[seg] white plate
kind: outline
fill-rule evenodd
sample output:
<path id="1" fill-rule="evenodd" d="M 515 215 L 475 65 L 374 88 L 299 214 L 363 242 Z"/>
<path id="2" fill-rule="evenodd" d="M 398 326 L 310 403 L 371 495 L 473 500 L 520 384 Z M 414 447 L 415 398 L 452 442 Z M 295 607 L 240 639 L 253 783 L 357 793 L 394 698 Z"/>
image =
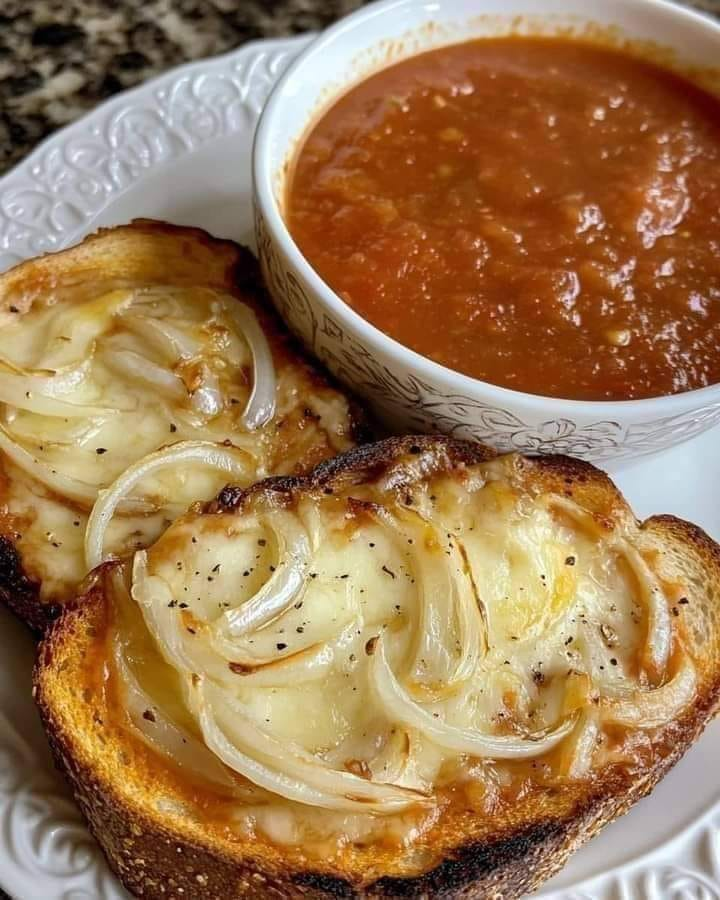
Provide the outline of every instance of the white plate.
<path id="1" fill-rule="evenodd" d="M 249 159 L 253 129 L 259 111 L 274 80 L 308 38 L 260 42 L 223 57 L 183 67 L 115 99 L 52 138 L 0 182 L 0 269 L 29 256 L 67 246 L 98 226 L 120 223 L 139 216 L 152 216 L 183 224 L 201 226 L 219 235 L 252 242 Z M 53 769 L 29 693 L 33 646 L 27 632 L 4 611 L 0 613 L 0 885 L 18 900 L 110 900 L 126 896 L 111 874 Z M 582 849 L 540 895 L 547 900 L 720 900 L 720 722 L 716 722 L 650 797 Z M 720 433 L 717 429 L 661 455 L 628 465 L 613 474 L 639 516 L 668 511 L 691 519 L 720 539 Z"/>

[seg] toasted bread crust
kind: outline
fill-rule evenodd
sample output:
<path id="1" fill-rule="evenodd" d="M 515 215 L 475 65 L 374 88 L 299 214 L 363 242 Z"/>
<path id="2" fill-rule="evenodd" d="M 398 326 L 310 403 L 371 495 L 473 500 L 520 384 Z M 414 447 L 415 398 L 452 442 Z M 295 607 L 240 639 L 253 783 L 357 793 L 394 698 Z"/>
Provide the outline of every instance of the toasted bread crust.
<path id="1" fill-rule="evenodd" d="M 90 753 L 71 711 L 79 699 L 69 699 L 66 686 L 73 678 L 80 646 L 88 644 L 87 634 L 103 630 L 108 614 L 100 571 L 84 596 L 61 616 L 42 645 L 35 676 L 35 695 L 59 768 L 66 774 L 94 833 L 123 883 L 138 896 L 153 898 L 229 898 L 332 897 L 515 898 L 533 890 L 560 869 L 574 850 L 650 792 L 697 738 L 720 706 L 720 635 L 709 635 L 708 658 L 698 661 L 700 687 L 695 703 L 681 718 L 658 730 L 652 739 L 660 749 L 651 768 L 631 774 L 617 766 L 609 766 L 584 785 L 571 784 L 529 813 L 521 807 L 501 814 L 478 840 L 448 823 L 451 841 L 438 865 L 411 877 L 384 877 L 368 881 L 362 867 L 344 872 L 318 870 L 318 864 L 289 854 L 267 853 L 256 846 L 214 841 L 192 826 L 169 830 L 154 805 L 129 802 L 118 771 L 108 772 L 101 759 Z M 331 488 L 381 472 L 400 461 L 432 448 L 453 464 L 470 464 L 493 458 L 494 452 L 477 445 L 436 437 L 396 438 L 353 450 L 321 465 L 305 478 L 273 478 L 245 490 L 225 489 L 207 512 L 236 510 L 260 491 L 293 492 Z M 618 520 L 632 513 L 608 477 L 588 464 L 561 458 L 517 459 L 518 478 L 540 490 L 567 490 L 579 504 L 600 515 Z M 640 533 L 682 558 L 690 578 L 708 586 L 709 602 L 716 602 L 720 586 L 720 547 L 696 527 L 670 516 L 658 516 L 643 522 Z"/>
<path id="2" fill-rule="evenodd" d="M 319 392 L 338 390 L 333 379 L 309 358 L 298 342 L 288 333 L 264 291 L 257 262 L 250 250 L 231 241 L 218 239 L 200 229 L 183 227 L 146 219 L 138 219 L 125 226 L 101 229 L 70 249 L 23 262 L 0 276 L 0 334 L 3 315 L 21 316 L 49 292 L 88 280 L 103 280 L 108 283 L 131 279 L 178 285 L 201 284 L 231 293 L 252 304 L 265 332 L 272 336 L 275 355 L 281 360 L 292 359 L 311 389 Z M 61 605 L 55 601 L 46 602 L 40 598 L 40 574 L 21 558 L 16 529 L 4 522 L 5 477 L 0 453 L 0 599 L 39 636 L 58 615 Z M 356 400 L 348 398 L 348 418 L 349 438 L 355 443 L 371 437 L 369 420 Z"/>

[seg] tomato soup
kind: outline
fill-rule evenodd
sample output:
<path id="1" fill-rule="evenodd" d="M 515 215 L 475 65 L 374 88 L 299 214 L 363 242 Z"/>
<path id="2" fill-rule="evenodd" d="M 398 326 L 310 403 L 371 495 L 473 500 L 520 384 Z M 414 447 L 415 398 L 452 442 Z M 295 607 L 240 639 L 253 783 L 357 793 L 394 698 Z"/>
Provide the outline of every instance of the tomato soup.
<path id="1" fill-rule="evenodd" d="M 633 399 L 677 393 L 720 381 L 720 101 L 680 76 L 624 53 L 567 39 L 509 37 L 474 41 L 424 53 L 379 72 L 348 92 L 313 126 L 297 156 L 286 205 L 288 226 L 301 251 L 324 280 L 359 314 L 405 345 L 450 368 L 499 385 L 533 393 L 576 399 Z"/>

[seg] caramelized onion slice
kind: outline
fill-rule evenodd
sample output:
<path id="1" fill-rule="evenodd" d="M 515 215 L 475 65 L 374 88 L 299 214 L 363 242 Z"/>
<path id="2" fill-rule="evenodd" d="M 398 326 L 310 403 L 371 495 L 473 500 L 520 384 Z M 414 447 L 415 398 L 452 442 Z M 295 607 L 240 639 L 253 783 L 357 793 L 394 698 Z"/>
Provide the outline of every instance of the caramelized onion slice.
<path id="1" fill-rule="evenodd" d="M 655 681 L 660 681 L 666 672 L 672 648 L 672 626 L 669 605 L 656 577 L 639 552 L 626 541 L 618 541 L 618 552 L 622 554 L 631 568 L 640 586 L 648 617 L 647 635 L 643 655 L 643 667 Z"/>
<path id="2" fill-rule="evenodd" d="M 320 758 L 292 743 L 281 742 L 260 730 L 244 713 L 242 705 L 223 691 L 201 679 L 195 685 L 200 725 L 207 745 L 228 765 L 260 786 L 289 799 L 311 805 L 352 812 L 360 811 L 387 814 L 400 811 L 423 802 L 425 798 L 415 791 L 370 781 L 352 773 L 331 768 Z"/>
<path id="3" fill-rule="evenodd" d="M 208 366 L 203 364 L 201 383 L 190 394 L 190 404 L 195 413 L 205 421 L 220 414 L 224 408 L 224 402 L 218 376 Z"/>
<path id="4" fill-rule="evenodd" d="M 188 334 L 182 329 L 165 320 L 146 315 L 136 313 L 132 309 L 129 314 L 124 316 L 122 321 L 125 328 L 136 334 L 163 354 L 171 363 L 181 359 L 189 359 L 201 354 L 201 345 L 199 341 Z"/>
<path id="5" fill-rule="evenodd" d="M 0 425 L 0 451 L 4 452 L 14 464 L 53 492 L 76 503 L 83 508 L 89 508 L 94 504 L 98 495 L 97 487 L 70 476 L 63 474 L 35 457 L 11 437 L 4 427 Z M 132 499 L 124 502 L 123 511 L 137 514 L 148 511 L 147 504 Z"/>
<path id="6" fill-rule="evenodd" d="M 184 624 L 183 611 L 179 609 L 169 584 L 163 577 L 148 572 L 147 553 L 140 550 L 134 554 L 132 578 L 132 596 L 140 609 L 147 627 L 164 659 L 179 672 L 194 672 L 206 675 L 226 688 L 238 689 L 242 675 L 236 673 L 230 666 L 227 659 L 223 659 L 213 647 L 208 637 L 208 624 L 194 620 L 193 636 L 191 640 Z"/>
<path id="7" fill-rule="evenodd" d="M 275 572 L 253 597 L 241 605 L 224 613 L 218 621 L 218 630 L 230 637 L 239 637 L 264 626 L 287 609 L 298 600 L 305 587 L 307 569 L 311 556 L 310 546 L 307 534 L 295 521 L 291 515 L 278 512 L 267 520 L 275 534 L 278 550 L 278 560 Z"/>
<path id="8" fill-rule="evenodd" d="M 640 587 L 648 616 L 648 631 L 643 656 L 643 667 L 654 680 L 661 681 L 666 670 L 672 649 L 672 626 L 669 605 L 656 577 L 637 549 L 628 541 L 616 535 L 606 533 L 592 516 L 580 506 L 567 498 L 552 495 L 548 501 L 550 506 L 561 510 L 577 522 L 590 534 L 597 539 L 606 541 L 608 546 L 624 558 L 633 572 Z"/>
<path id="9" fill-rule="evenodd" d="M 167 582 L 158 576 L 150 575 L 148 571 L 147 552 L 143 550 L 135 553 L 133 558 L 131 595 L 142 613 L 146 626 L 154 639 L 164 659 L 178 671 L 196 671 L 195 661 L 187 652 L 180 627 L 180 618 L 172 602 L 174 598 Z"/>
<path id="10" fill-rule="evenodd" d="M 107 420 L 107 416 L 90 416 L 84 419 L 79 417 L 69 418 L 42 416 L 32 414 L 19 415 L 16 407 L 6 406 L 0 412 L 2 423 L 13 438 L 25 443 L 37 443 L 45 446 L 82 447 L 97 434 Z"/>
<path id="11" fill-rule="evenodd" d="M 666 684 L 652 690 L 635 690 L 625 697 L 606 697 L 600 702 L 604 721 L 632 728 L 642 729 L 659 727 L 676 718 L 691 704 L 696 694 L 697 680 L 695 669 L 689 657 L 684 656 L 676 674 Z"/>
<path id="12" fill-rule="evenodd" d="M 111 350 L 106 348 L 103 352 L 103 359 L 111 369 L 127 378 L 155 391 L 161 396 L 171 401 L 180 403 L 187 400 L 188 393 L 181 379 L 168 369 L 152 362 L 144 356 L 132 350 L 125 349 Z"/>
<path id="13" fill-rule="evenodd" d="M 202 741 L 172 721 L 141 686 L 127 661 L 124 648 L 120 640 L 116 638 L 113 643 L 113 657 L 115 668 L 121 687 L 127 713 L 136 731 L 146 744 L 170 759 L 176 764 L 191 773 L 232 792 L 235 787 L 233 779 L 219 760 Z"/>
<path id="14" fill-rule="evenodd" d="M 242 425 L 248 430 L 252 431 L 261 427 L 274 417 L 276 402 L 276 376 L 272 353 L 264 333 L 254 313 L 250 308 L 234 299 L 229 298 L 222 303 L 222 307 L 250 348 L 253 361 L 253 383 L 250 396 L 242 415 Z"/>
<path id="15" fill-rule="evenodd" d="M 5 403 L 17 408 L 49 417 L 63 417 L 67 418 L 91 416 L 107 416 L 116 410 L 79 402 L 75 403 L 62 399 L 65 395 L 70 394 L 83 384 L 88 378 L 92 364 L 91 356 L 88 356 L 79 363 L 48 374 L 48 370 L 36 371 L 24 369 L 4 359 L 0 360 L 1 367 L 9 371 L 0 371 L 0 402 Z"/>
<path id="16" fill-rule="evenodd" d="M 383 635 L 378 635 L 370 667 L 372 683 L 378 697 L 390 721 L 396 721 L 416 730 L 441 747 L 473 756 L 500 759 L 515 759 L 532 758 L 546 753 L 558 744 L 570 733 L 575 723 L 574 719 L 568 720 L 550 733 L 526 738 L 507 736 L 485 735 L 470 729 L 461 728 L 442 722 L 413 700 L 402 687 L 393 673 L 386 656 Z"/>
<path id="17" fill-rule="evenodd" d="M 132 465 L 109 487 L 99 492 L 88 521 L 85 537 L 85 553 L 88 569 L 95 568 L 103 559 L 104 535 L 113 516 L 122 503 L 126 502 L 127 496 L 143 478 L 164 468 L 188 461 L 198 462 L 227 473 L 229 477 L 247 482 L 253 473 L 247 463 L 239 458 L 239 451 L 209 442 L 197 441 L 186 441 L 177 443 L 149 454 Z"/>
<path id="18" fill-rule="evenodd" d="M 11 371 L 0 371 L 0 386 L 12 385 L 14 390 L 27 391 L 38 393 L 48 397 L 57 397 L 73 392 L 87 380 L 92 364 L 91 356 L 87 356 L 80 363 L 55 370 L 39 370 L 25 369 L 16 365 L 5 359 L 0 359 L 0 366 Z"/>
<path id="19" fill-rule="evenodd" d="M 473 581 L 457 540 L 449 535 L 444 538 L 435 526 L 416 511 L 404 509 L 392 516 L 387 510 L 378 511 L 375 518 L 387 528 L 401 536 L 403 552 L 411 557 L 419 596 L 419 609 L 413 644 L 413 658 L 410 669 L 414 683 L 437 697 L 450 695 L 464 682 L 473 676 L 487 647 L 484 619 Z M 432 554 L 431 547 L 437 548 Z"/>
<path id="20" fill-rule="evenodd" d="M 6 389 L 0 382 L 0 402 L 46 417 L 67 418 L 92 417 L 106 417 L 118 411 L 112 408 L 86 404 L 75 403 L 34 393 L 30 391 L 15 390 L 15 386 Z"/>
<path id="21" fill-rule="evenodd" d="M 591 769 L 594 755 L 600 733 L 598 710 L 590 706 L 581 713 L 572 734 L 563 748 L 560 763 L 560 771 L 567 777 L 573 779 L 581 779 L 587 776 Z"/>
<path id="22" fill-rule="evenodd" d="M 115 289 L 83 303 L 60 307 L 49 325 L 44 356 L 44 364 L 54 367 L 66 365 L 79 355 L 84 356 L 89 353 L 95 340 L 109 328 L 115 316 L 134 302 L 135 296 L 133 291 L 126 289 Z"/>

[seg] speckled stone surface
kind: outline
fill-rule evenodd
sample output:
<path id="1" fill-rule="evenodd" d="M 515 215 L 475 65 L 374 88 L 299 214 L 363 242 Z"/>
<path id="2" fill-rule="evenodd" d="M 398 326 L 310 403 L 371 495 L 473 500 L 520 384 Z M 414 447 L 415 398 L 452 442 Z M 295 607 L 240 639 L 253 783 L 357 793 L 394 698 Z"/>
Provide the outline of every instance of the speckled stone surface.
<path id="1" fill-rule="evenodd" d="M 319 29 L 362 4 L 359 0 L 202 0 L 0 0 L 0 174 L 21 159 L 43 138 L 117 92 L 140 83 L 180 63 L 225 52 L 253 39 L 286 35 Z"/>
<path id="2" fill-rule="evenodd" d="M 227 51 L 253 39 L 317 30 L 363 4 L 360 0 L 132 0 L 0 0 L 0 175 L 23 157 L 43 138 L 108 97 L 183 62 Z M 720 0 L 693 0 L 694 5 L 720 14 Z"/>

